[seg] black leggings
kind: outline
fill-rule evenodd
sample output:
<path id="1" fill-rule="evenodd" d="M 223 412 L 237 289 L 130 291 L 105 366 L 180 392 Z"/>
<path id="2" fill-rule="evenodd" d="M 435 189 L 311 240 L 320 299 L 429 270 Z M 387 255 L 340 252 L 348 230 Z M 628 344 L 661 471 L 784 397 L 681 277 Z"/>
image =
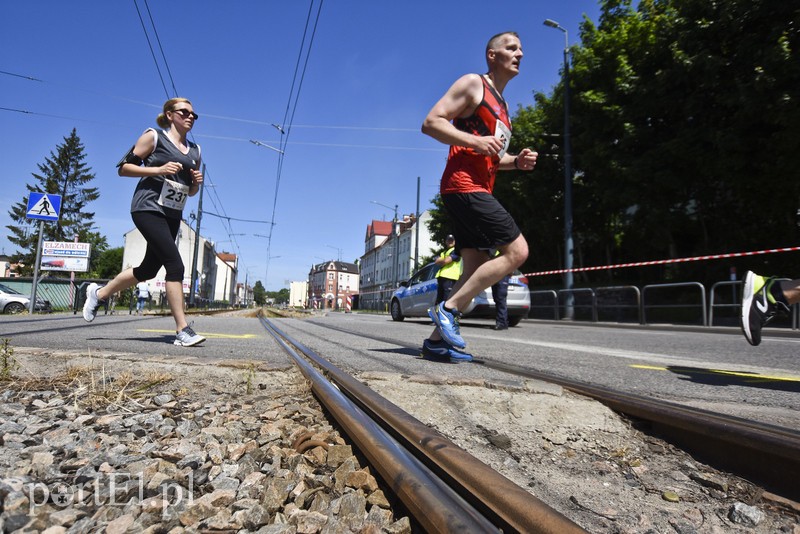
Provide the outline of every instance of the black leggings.
<path id="1" fill-rule="evenodd" d="M 180 227 L 180 219 L 169 218 L 158 212 L 133 212 L 131 215 L 136 228 L 141 232 L 147 244 L 145 256 L 139 266 L 133 269 L 133 274 L 137 281 L 145 281 L 154 278 L 163 265 L 166 270 L 165 280 L 182 282 L 184 277 L 184 266 L 175 240 Z"/>

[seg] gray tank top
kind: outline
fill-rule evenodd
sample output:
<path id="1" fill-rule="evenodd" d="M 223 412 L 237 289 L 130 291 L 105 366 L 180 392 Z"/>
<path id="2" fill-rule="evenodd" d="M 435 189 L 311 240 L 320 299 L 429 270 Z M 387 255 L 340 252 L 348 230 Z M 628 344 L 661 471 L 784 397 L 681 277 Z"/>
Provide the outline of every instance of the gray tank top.
<path id="1" fill-rule="evenodd" d="M 173 161 L 183 164 L 183 169 L 176 174 L 145 177 L 141 178 L 134 192 L 131 205 L 131 212 L 153 211 L 161 213 L 170 218 L 177 219 L 182 218 L 182 207 L 185 203 L 185 197 L 188 193 L 188 188 L 192 183 L 191 169 L 199 170 L 200 160 L 200 146 L 187 140 L 189 149 L 187 154 L 183 154 L 167 135 L 164 130 L 156 130 L 151 128 L 145 131 L 152 131 L 155 136 L 155 146 L 153 151 L 144 161 L 146 167 L 157 167 Z"/>

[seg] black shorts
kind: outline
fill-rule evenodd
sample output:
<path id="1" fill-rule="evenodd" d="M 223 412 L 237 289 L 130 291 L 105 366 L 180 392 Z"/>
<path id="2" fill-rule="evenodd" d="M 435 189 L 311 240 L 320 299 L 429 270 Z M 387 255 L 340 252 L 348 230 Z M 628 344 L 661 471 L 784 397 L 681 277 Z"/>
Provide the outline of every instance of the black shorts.
<path id="1" fill-rule="evenodd" d="M 520 236 L 521 232 L 511 216 L 492 194 L 481 192 L 475 193 L 455 193 L 442 195 L 442 200 L 446 211 L 452 225 L 453 234 L 456 241 L 456 249 L 469 248 L 487 250 L 511 243 Z"/>

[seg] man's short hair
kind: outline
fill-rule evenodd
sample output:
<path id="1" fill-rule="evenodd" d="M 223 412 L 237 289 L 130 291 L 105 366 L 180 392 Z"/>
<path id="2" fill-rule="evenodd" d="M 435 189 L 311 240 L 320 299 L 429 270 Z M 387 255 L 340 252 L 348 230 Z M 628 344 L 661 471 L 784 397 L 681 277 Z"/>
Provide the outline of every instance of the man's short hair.
<path id="1" fill-rule="evenodd" d="M 518 33 L 513 31 L 506 31 L 497 34 L 491 37 L 487 43 L 485 51 L 487 55 L 489 50 L 494 48 L 497 44 L 497 41 L 502 37 L 506 35 L 511 35 L 519 39 Z"/>

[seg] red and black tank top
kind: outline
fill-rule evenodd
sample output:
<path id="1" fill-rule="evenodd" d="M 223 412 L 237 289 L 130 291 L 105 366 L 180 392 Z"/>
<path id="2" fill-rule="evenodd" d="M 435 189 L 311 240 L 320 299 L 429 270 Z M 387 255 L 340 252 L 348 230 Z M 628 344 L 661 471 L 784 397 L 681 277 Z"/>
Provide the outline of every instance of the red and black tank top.
<path id="1" fill-rule="evenodd" d="M 460 146 L 451 146 L 446 167 L 441 180 L 440 194 L 457 193 L 492 192 L 500 159 L 496 156 L 487 156 L 477 153 L 471 148 Z M 457 129 L 478 136 L 494 136 L 497 129 L 497 121 L 502 122 L 511 132 L 511 125 L 505 100 L 486 80 L 485 76 L 481 76 L 483 87 L 483 98 L 473 114 L 465 118 L 457 118 L 452 122 Z"/>

